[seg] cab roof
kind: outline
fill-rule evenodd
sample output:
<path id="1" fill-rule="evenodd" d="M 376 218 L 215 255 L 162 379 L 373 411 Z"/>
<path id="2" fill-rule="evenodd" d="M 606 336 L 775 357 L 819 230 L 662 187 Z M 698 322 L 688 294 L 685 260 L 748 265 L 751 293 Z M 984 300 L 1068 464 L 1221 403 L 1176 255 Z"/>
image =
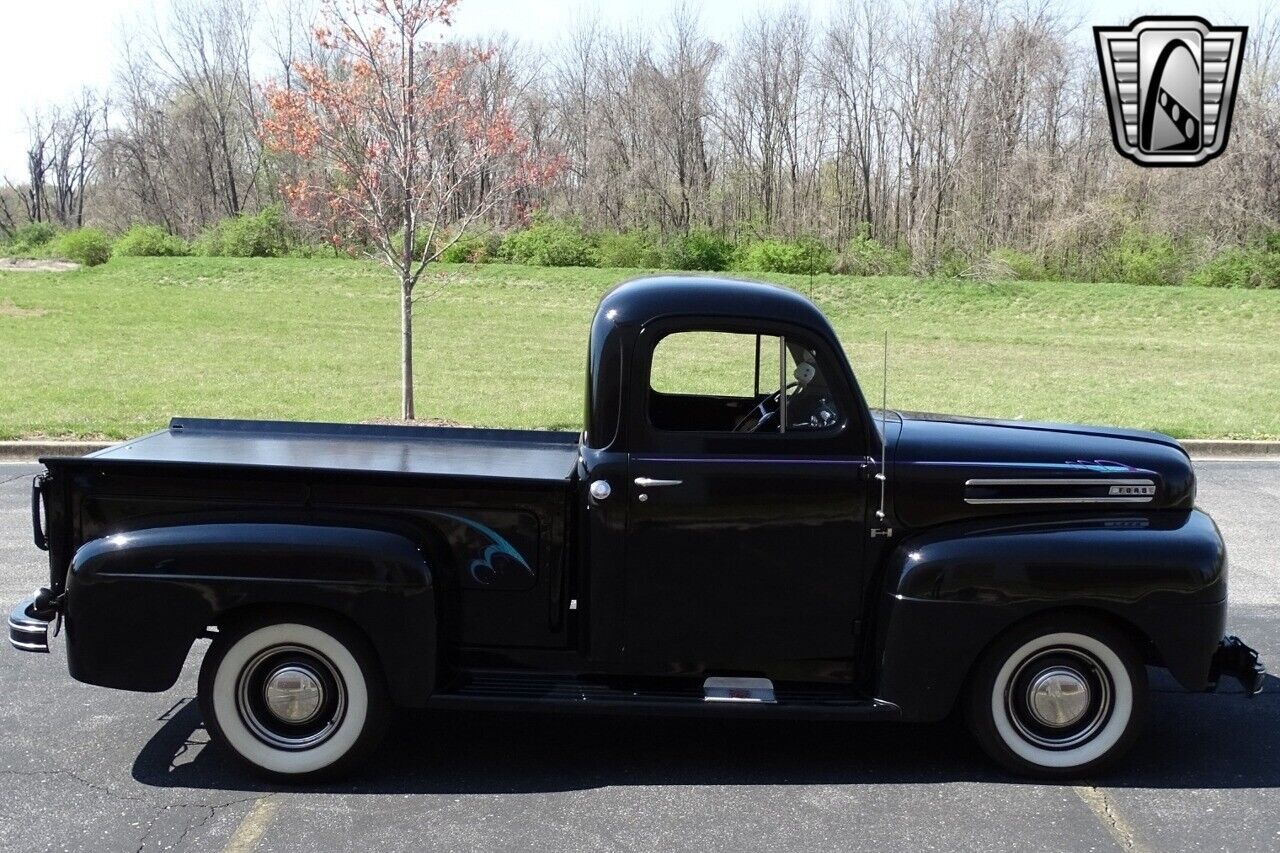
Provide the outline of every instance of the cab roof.
<path id="1" fill-rule="evenodd" d="M 814 329 L 829 330 L 829 324 L 820 310 L 805 296 L 782 286 L 761 282 L 715 277 L 693 276 L 654 276 L 624 282 L 606 293 L 599 304 L 597 315 L 619 326 L 642 324 L 661 317 L 689 315 L 742 318 L 766 318 L 795 324 Z"/>

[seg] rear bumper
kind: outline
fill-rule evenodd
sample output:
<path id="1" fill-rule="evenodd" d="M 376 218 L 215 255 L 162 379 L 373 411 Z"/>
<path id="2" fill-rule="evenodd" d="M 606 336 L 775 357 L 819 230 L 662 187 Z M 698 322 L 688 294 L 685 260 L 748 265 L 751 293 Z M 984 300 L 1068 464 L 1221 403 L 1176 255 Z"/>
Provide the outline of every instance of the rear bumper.
<path id="1" fill-rule="evenodd" d="M 48 640 L 50 622 L 56 617 L 56 610 L 39 606 L 39 596 L 32 596 L 18 603 L 9 613 L 8 622 L 10 643 L 16 649 L 27 652 L 49 652 Z"/>
<path id="2" fill-rule="evenodd" d="M 1228 636 L 1223 638 L 1212 659 L 1209 678 L 1213 690 L 1218 687 L 1223 676 L 1228 676 L 1238 681 L 1251 698 L 1262 691 L 1265 672 L 1265 668 L 1259 660 L 1258 652 L 1245 644 L 1237 636 Z"/>

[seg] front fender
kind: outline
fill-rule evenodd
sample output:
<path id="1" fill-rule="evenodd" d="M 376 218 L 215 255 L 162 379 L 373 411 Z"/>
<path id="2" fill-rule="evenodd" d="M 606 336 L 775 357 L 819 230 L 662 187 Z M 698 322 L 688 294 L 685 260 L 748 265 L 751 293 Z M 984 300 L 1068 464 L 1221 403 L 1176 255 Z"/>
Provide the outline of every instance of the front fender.
<path id="1" fill-rule="evenodd" d="M 1225 545 L 1208 515 L 1193 510 L 1140 512 L 1106 516 L 955 524 L 906 539 L 890 556 L 877 621 L 876 696 L 899 705 L 909 718 L 938 719 L 949 713 L 973 663 L 990 642 L 1015 623 L 1048 610 L 1081 609 L 1101 613 L 1130 627 L 1149 643 L 1150 662 L 1164 665 L 1188 689 L 1204 689 L 1208 683 L 1210 662 L 1225 627 L 1227 567 Z"/>
<path id="2" fill-rule="evenodd" d="M 339 613 L 364 631 L 381 659 L 393 698 L 405 705 L 423 704 L 435 683 L 436 621 L 432 572 L 420 547 L 400 533 L 351 527 L 268 523 L 218 523 L 150 528 L 112 535 L 87 542 L 76 552 L 70 567 L 66 603 L 68 663 L 72 676 L 88 683 L 133 690 L 161 691 L 174 685 L 193 640 L 224 615 L 254 605 L 308 607 Z"/>

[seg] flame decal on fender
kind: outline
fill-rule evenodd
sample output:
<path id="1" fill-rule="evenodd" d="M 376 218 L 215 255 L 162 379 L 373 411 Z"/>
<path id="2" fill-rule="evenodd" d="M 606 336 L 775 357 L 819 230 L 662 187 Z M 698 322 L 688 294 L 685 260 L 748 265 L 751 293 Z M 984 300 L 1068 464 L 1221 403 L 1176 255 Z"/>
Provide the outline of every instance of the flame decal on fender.
<path id="1" fill-rule="evenodd" d="M 1137 472 L 1142 470 L 1124 463 L 1107 460 L 1078 460 L 1065 462 L 1066 466 L 1069 467 L 1101 473 Z"/>
<path id="2" fill-rule="evenodd" d="M 493 558 L 500 554 L 513 560 L 531 575 L 535 574 L 532 567 L 514 546 L 498 533 L 480 522 L 458 515 L 436 511 L 430 511 L 426 514 L 451 520 L 461 524 L 489 540 L 490 544 L 484 550 L 479 557 L 474 558 L 469 565 L 468 572 L 478 584 L 487 585 L 491 582 L 482 578 L 482 573 L 486 570 L 492 573 L 497 571 L 492 563 Z"/>

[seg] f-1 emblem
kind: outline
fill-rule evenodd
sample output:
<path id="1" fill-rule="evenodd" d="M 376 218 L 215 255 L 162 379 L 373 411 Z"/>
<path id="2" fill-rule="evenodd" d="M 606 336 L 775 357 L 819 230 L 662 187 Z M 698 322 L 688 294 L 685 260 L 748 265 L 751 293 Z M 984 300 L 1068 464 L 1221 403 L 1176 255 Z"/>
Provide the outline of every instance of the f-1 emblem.
<path id="1" fill-rule="evenodd" d="M 1142 166 L 1199 166 L 1226 150 L 1247 27 L 1214 27 L 1202 18 L 1153 16 L 1136 19 L 1129 27 L 1094 27 L 1094 32 L 1115 147 L 1125 157 Z"/>

